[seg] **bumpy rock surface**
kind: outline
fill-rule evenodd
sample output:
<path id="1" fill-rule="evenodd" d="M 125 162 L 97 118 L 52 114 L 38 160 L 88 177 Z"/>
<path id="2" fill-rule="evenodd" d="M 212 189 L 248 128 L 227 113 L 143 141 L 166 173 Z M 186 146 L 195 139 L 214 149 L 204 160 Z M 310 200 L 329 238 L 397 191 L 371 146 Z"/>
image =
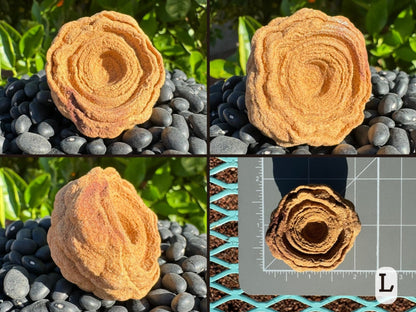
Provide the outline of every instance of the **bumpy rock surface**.
<path id="1" fill-rule="evenodd" d="M 200 234 L 197 228 L 191 224 L 180 225 L 176 222 L 171 222 L 167 220 L 158 220 L 158 226 L 160 234 L 163 238 L 159 247 L 161 254 L 158 260 L 161 274 L 160 278 L 147 295 L 141 299 L 132 299 L 125 301 L 106 300 L 97 297 L 90 292 L 83 291 L 78 286 L 67 281 L 51 258 L 50 250 L 46 238 L 52 220 L 47 216 L 40 220 L 14 221 L 4 229 L 0 228 L 0 289 L 5 291 L 0 296 L 0 311 L 14 311 L 89 312 L 93 311 L 102 312 L 126 311 L 133 312 L 166 311 L 189 312 L 191 306 L 191 311 L 208 312 L 207 295 L 207 239 L 206 234 Z M 174 261 L 172 256 L 181 258 Z M 140 263 L 136 263 L 137 267 L 140 271 Z"/>
<path id="2" fill-rule="evenodd" d="M 252 40 L 252 50 L 247 65 L 247 80 L 246 105 L 250 122 L 279 145 L 286 147 L 302 144 L 308 144 L 314 146 L 339 144 L 350 131 L 363 121 L 365 104 L 371 94 L 371 78 L 364 38 L 358 29 L 346 18 L 341 16 L 331 17 L 319 11 L 310 9 L 302 9 L 291 16 L 272 20 L 268 25 L 257 30 Z"/>
<path id="3" fill-rule="evenodd" d="M 298 187 L 284 196 L 276 210 L 272 213 L 269 227 L 266 236 L 266 242 L 273 256 L 283 261 L 296 271 L 326 271 L 334 269 L 343 261 L 346 254 L 352 247 L 361 228 L 358 216 L 354 210 L 354 205 L 326 185 L 310 185 Z"/>
<path id="4" fill-rule="evenodd" d="M 56 194 L 52 216 L 52 224 L 48 234 L 48 241 L 53 259 L 64 277 L 84 290 L 92 292 L 97 296 L 104 299 L 116 300 L 139 299 L 145 296 L 156 282 L 160 273 L 157 259 L 160 255 L 160 238 L 157 226 L 157 216 L 142 201 L 132 184 L 122 178 L 113 167 L 104 169 L 97 167 L 84 176 L 67 184 Z"/>
<path id="5" fill-rule="evenodd" d="M 149 39 L 132 17 L 112 11 L 103 11 L 90 17 L 86 17 L 65 24 L 60 30 L 47 53 L 46 75 L 53 99 L 58 109 L 64 116 L 73 121 L 80 132 L 89 137 L 113 138 L 119 135 L 122 131 L 144 122 L 150 118 L 153 106 L 159 96 L 160 90 L 164 82 L 165 74 L 161 55 L 152 45 Z"/>

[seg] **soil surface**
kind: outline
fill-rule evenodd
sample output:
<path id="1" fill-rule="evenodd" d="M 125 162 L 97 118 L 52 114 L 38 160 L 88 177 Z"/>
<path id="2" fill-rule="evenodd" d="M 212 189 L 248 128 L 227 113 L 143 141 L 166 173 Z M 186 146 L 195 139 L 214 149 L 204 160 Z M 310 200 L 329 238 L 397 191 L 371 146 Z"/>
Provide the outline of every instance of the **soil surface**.
<path id="1" fill-rule="evenodd" d="M 352 312 L 364 306 L 350 299 L 342 298 L 327 304 L 323 307 L 335 312 Z M 308 306 L 296 300 L 286 299 L 272 305 L 271 308 L 280 312 L 299 312 L 304 310 Z M 216 308 L 225 312 L 243 312 L 251 310 L 254 306 L 243 301 L 239 300 L 229 300 Z M 416 304 L 404 298 L 398 298 L 393 305 L 379 305 L 379 307 L 391 312 L 404 312 L 416 306 Z M 230 237 L 234 237 L 238 236 L 238 222 L 233 221 L 216 227 L 215 231 Z M 227 183 L 237 183 L 238 179 L 238 172 L 237 168 L 231 168 L 220 172 L 215 175 L 216 178 Z M 229 195 L 215 202 L 216 205 L 228 210 L 234 210 L 238 209 L 238 195 Z M 218 280 L 218 283 L 230 289 L 240 289 L 239 285 L 238 274 L 230 274 Z M 219 258 L 229 263 L 238 263 L 238 248 L 231 248 L 215 255 Z M 211 261 L 208 275 L 213 276 L 226 270 L 226 268 Z M 210 302 L 214 302 L 228 295 L 214 288 L 210 288 Z M 259 302 L 269 301 L 277 296 L 249 295 L 244 293 L 243 295 Z M 210 236 L 209 245 L 211 250 L 217 248 L 226 242 L 213 236 Z M 216 211 L 210 210 L 210 223 L 220 220 L 224 215 Z M 210 170 L 224 162 L 220 159 L 211 157 L 209 162 Z M 211 196 L 223 190 L 223 189 L 210 182 L 210 194 Z M 324 300 L 328 296 L 305 296 L 305 298 L 311 301 L 319 301 Z M 375 297 L 359 297 L 369 301 L 374 301 Z"/>

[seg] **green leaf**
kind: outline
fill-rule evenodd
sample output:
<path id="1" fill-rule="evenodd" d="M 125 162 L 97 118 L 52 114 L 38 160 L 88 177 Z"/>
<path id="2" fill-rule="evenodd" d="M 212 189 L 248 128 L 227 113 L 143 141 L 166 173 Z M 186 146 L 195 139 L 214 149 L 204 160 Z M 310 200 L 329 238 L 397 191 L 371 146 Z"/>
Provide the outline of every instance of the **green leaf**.
<path id="1" fill-rule="evenodd" d="M 191 71 L 194 73 L 196 70 L 196 68 L 200 66 L 200 65 L 204 60 L 204 56 L 198 51 L 192 51 L 190 56 L 189 58 L 189 62 L 191 67 Z"/>
<path id="2" fill-rule="evenodd" d="M 224 79 L 237 75 L 241 75 L 242 71 L 240 67 L 235 63 L 222 59 L 216 59 L 211 61 L 210 62 L 210 76 L 217 79 Z"/>
<path id="3" fill-rule="evenodd" d="M 366 15 L 365 22 L 366 28 L 369 33 L 374 36 L 374 35 L 379 33 L 383 28 L 386 24 L 388 16 L 387 4 L 387 0 L 376 0 L 378 1 L 372 3 Z"/>
<path id="4" fill-rule="evenodd" d="M 29 58 L 33 56 L 39 49 L 41 47 L 44 34 L 44 29 L 43 25 L 36 25 L 24 33 L 19 43 L 19 48 L 21 53 L 25 58 Z"/>
<path id="5" fill-rule="evenodd" d="M 416 52 L 413 51 L 410 47 L 406 46 L 403 46 L 401 47 L 395 51 L 396 56 L 400 59 L 405 61 L 410 62 L 414 60 L 416 60 Z"/>
<path id="6" fill-rule="evenodd" d="M 239 19 L 238 29 L 239 55 L 239 63 L 242 70 L 245 75 L 246 71 L 246 67 L 247 61 L 249 57 L 251 49 L 251 40 L 256 30 L 261 27 L 261 24 L 259 23 L 253 18 L 249 16 L 240 16 Z"/>
<path id="7" fill-rule="evenodd" d="M 170 172 L 170 168 L 167 162 L 166 164 L 156 170 L 151 180 L 152 184 L 157 188 L 161 197 L 163 197 L 165 193 L 167 193 L 169 189 L 170 189 L 172 185 L 173 177 Z"/>
<path id="8" fill-rule="evenodd" d="M 203 174 L 205 170 L 206 166 L 206 160 L 205 158 L 195 157 L 191 157 L 187 158 L 177 158 L 173 160 L 172 161 L 171 168 L 174 175 L 180 177 L 188 177 L 193 176 L 199 174 Z"/>
<path id="9" fill-rule="evenodd" d="M 195 214 L 201 212 L 201 209 L 199 205 L 193 202 L 190 202 L 185 205 L 181 205 L 183 206 L 177 208 L 177 211 L 181 214 Z"/>
<path id="10" fill-rule="evenodd" d="M 413 13 L 411 8 L 410 7 L 400 12 L 393 24 L 394 29 L 397 31 L 401 38 L 403 43 L 413 32 L 415 24 L 415 22 L 413 19 Z"/>
<path id="11" fill-rule="evenodd" d="M 353 2 L 365 9 L 368 10 L 370 7 L 370 5 L 367 0 L 353 0 Z"/>
<path id="12" fill-rule="evenodd" d="M 166 217 L 170 215 L 176 215 L 177 213 L 177 211 L 169 205 L 166 201 L 167 200 L 161 200 L 151 205 L 150 207 L 157 215 Z"/>
<path id="13" fill-rule="evenodd" d="M 32 180 L 29 184 L 24 193 L 24 197 L 26 205 L 31 209 L 36 208 L 42 204 L 45 199 L 48 195 L 51 187 L 51 176 L 45 173 Z"/>
<path id="14" fill-rule="evenodd" d="M 140 23 L 140 26 L 142 29 L 147 35 L 147 36 L 151 38 L 155 35 L 158 30 L 158 22 L 156 18 L 156 14 L 155 10 L 152 10 L 145 15 L 144 15 Z"/>
<path id="15" fill-rule="evenodd" d="M 180 190 L 174 191 L 172 190 L 166 194 L 166 198 L 167 202 L 171 207 L 176 208 L 183 208 L 188 206 L 190 201 L 189 193 L 184 190 Z"/>
<path id="16" fill-rule="evenodd" d="M 21 38 L 22 37 L 20 33 L 14 28 L 6 22 L 4 21 L 0 21 L 0 25 L 6 30 L 12 40 L 12 43 L 15 54 L 17 53 L 17 54 L 19 53 L 19 49 L 18 45 Z"/>
<path id="17" fill-rule="evenodd" d="M 416 35 L 413 35 L 413 36 L 409 38 L 409 44 L 411 49 L 415 52 L 416 52 Z"/>
<path id="18" fill-rule="evenodd" d="M 125 170 L 124 171 L 123 177 L 133 184 L 136 188 L 137 189 L 143 181 L 145 177 L 146 173 L 146 159 L 144 158 L 130 158 Z"/>
<path id="19" fill-rule="evenodd" d="M 36 71 L 38 72 L 43 69 L 44 69 L 45 61 L 44 57 L 39 53 L 36 53 L 35 58 L 34 57 Z"/>
<path id="20" fill-rule="evenodd" d="M 193 197 L 202 203 L 204 203 L 206 206 L 207 200 L 207 191 L 205 186 L 200 184 L 194 181 L 192 181 L 188 184 L 190 185 L 185 185 L 186 190 L 190 192 Z"/>
<path id="21" fill-rule="evenodd" d="M 0 24 L 0 58 L 1 68 L 7 70 L 12 70 L 14 67 L 16 59 L 15 53 L 11 37 L 4 27 Z"/>
<path id="22" fill-rule="evenodd" d="M 191 0 L 167 0 L 166 2 L 165 9 L 167 13 L 171 18 L 176 19 L 182 19 L 186 17 L 191 7 Z"/>
<path id="23" fill-rule="evenodd" d="M 1 199 L 4 212 L 5 218 L 11 220 L 17 220 L 19 215 L 21 205 L 17 187 L 10 175 L 4 170 L 6 168 L 0 168 L 0 186 L 2 195 Z"/>
<path id="24" fill-rule="evenodd" d="M 151 203 L 161 199 L 161 197 L 158 188 L 154 185 L 148 183 L 141 193 L 141 197 L 149 203 Z"/>
<path id="25" fill-rule="evenodd" d="M 375 48 L 376 49 L 371 49 L 370 52 L 373 55 L 378 57 L 382 57 L 390 55 L 393 52 L 394 48 L 388 45 L 383 43 Z"/>
<path id="26" fill-rule="evenodd" d="M 403 40 L 398 31 L 394 29 L 391 29 L 384 37 L 384 38 L 383 42 L 390 46 L 398 46 L 402 44 L 403 42 Z"/>
<path id="27" fill-rule="evenodd" d="M 280 7 L 280 9 L 281 15 L 286 16 L 290 15 L 291 13 L 290 7 L 289 0 L 282 0 Z"/>
<path id="28" fill-rule="evenodd" d="M 32 19 L 40 23 L 42 22 L 41 13 L 41 9 L 38 2 L 35 0 L 33 0 L 33 2 L 31 10 Z"/>
<path id="29" fill-rule="evenodd" d="M 195 0 L 195 1 L 199 6 L 206 7 L 207 3 L 207 0 Z"/>

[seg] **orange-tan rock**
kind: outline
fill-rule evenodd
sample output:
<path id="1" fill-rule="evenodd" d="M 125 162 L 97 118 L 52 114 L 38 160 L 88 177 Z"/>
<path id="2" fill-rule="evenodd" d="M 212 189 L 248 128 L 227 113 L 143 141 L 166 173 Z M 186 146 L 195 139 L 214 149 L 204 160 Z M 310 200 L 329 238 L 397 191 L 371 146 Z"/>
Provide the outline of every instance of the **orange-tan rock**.
<path id="1" fill-rule="evenodd" d="M 66 279 L 86 291 L 92 292 L 100 298 L 114 300 L 140 299 L 146 295 L 159 278 L 160 272 L 158 261 L 160 254 L 160 238 L 157 225 L 157 215 L 146 206 L 131 183 L 121 178 L 114 168 L 108 168 L 104 169 L 97 167 L 82 177 L 69 183 L 59 190 L 55 199 L 50 228 L 47 237 L 53 259 Z"/>
<path id="2" fill-rule="evenodd" d="M 353 246 L 356 237 L 361 229 L 360 221 L 352 203 L 326 185 L 308 185 L 298 187 L 284 196 L 277 208 L 273 211 L 266 237 L 266 242 L 273 256 L 283 261 L 296 271 L 327 271 L 332 270 L 342 263 L 347 253 Z"/>
<path id="3" fill-rule="evenodd" d="M 314 146 L 339 144 L 351 130 L 363 122 L 365 104 L 371 94 L 371 78 L 364 38 L 360 31 L 346 18 L 342 16 L 331 17 L 320 11 L 309 9 L 301 9 L 290 17 L 276 18 L 267 25 L 257 30 L 252 40 L 252 49 L 247 66 L 246 104 L 250 122 L 279 145 L 287 147 L 303 144 L 308 144 Z"/>
<path id="4" fill-rule="evenodd" d="M 127 15 L 111 11 L 103 11 L 90 17 L 86 17 L 64 24 L 59 31 L 47 53 L 46 75 L 53 99 L 59 111 L 74 123 L 80 132 L 89 137 L 113 138 L 117 136 L 123 131 L 148 120 L 151 116 L 152 108 L 156 102 L 165 78 L 165 72 L 161 55 L 154 47 L 147 36 L 141 29 L 135 19 Z"/>

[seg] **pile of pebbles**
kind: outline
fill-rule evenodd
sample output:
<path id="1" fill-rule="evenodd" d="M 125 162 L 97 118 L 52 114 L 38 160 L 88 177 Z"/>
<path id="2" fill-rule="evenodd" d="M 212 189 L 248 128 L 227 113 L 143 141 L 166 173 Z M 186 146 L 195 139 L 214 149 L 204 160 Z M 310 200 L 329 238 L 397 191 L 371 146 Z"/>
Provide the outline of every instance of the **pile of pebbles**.
<path id="1" fill-rule="evenodd" d="M 195 226 L 188 224 L 181 226 L 177 223 L 163 220 L 158 223 L 160 233 L 162 240 L 161 246 L 162 254 L 159 260 L 161 275 L 159 280 L 146 297 L 140 300 L 130 300 L 122 302 L 99 299 L 91 293 L 85 292 L 63 278 L 59 269 L 51 259 L 50 252 L 46 237 L 50 224 L 50 217 L 46 217 L 40 220 L 16 221 L 10 224 L 4 229 L 0 229 L 0 312 L 67 312 L 90 311 L 125 312 L 186 312 L 207 311 L 207 241 L 206 234 L 200 234 Z"/>
<path id="2" fill-rule="evenodd" d="M 356 128 L 339 144 L 335 146 L 327 146 L 315 147 L 304 145 L 288 148 L 283 148 L 270 139 L 266 137 L 255 127 L 249 121 L 245 104 L 246 76 L 234 76 L 224 81 L 218 81 L 210 87 L 210 150 L 211 154 L 322 154 L 342 154 L 347 155 L 360 154 L 364 155 L 379 154 L 389 155 L 394 154 L 411 154 L 415 152 L 416 136 L 416 88 L 416 76 L 410 76 L 405 72 L 396 70 L 390 71 L 379 71 L 371 67 L 372 96 L 366 104 L 364 114 L 365 118 L 362 124 Z"/>
<path id="3" fill-rule="evenodd" d="M 176 69 L 172 72 L 166 71 L 166 79 L 150 119 L 146 122 L 122 133 L 119 137 L 113 139 L 91 138 L 82 135 L 71 121 L 61 115 L 54 105 L 44 71 L 35 74 L 30 77 L 26 76 L 21 79 L 9 78 L 5 87 L 0 87 L 0 153 L 15 154 L 69 154 L 116 155 L 139 154 L 149 155 L 160 154 L 207 154 L 207 93 L 204 85 L 196 83 L 194 78 L 188 78 L 183 71 Z"/>

